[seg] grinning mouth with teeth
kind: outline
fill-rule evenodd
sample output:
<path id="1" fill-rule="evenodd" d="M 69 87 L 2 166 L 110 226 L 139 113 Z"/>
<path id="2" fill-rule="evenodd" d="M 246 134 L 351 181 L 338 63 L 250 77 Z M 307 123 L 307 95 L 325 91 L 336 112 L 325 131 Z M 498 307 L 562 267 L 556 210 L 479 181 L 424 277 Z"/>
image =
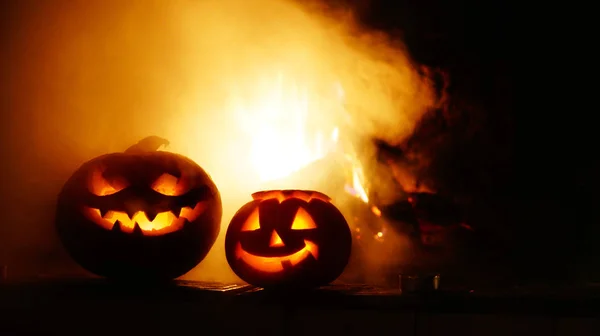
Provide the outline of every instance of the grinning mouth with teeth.
<path id="1" fill-rule="evenodd" d="M 278 257 L 263 257 L 254 255 L 247 252 L 242 248 L 241 243 L 238 242 L 236 246 L 236 253 L 239 259 L 243 260 L 247 264 L 255 269 L 269 273 L 275 273 L 280 272 L 289 267 L 295 266 L 310 256 L 317 260 L 319 250 L 316 244 L 308 240 L 304 240 L 305 246 L 299 251 L 290 255 Z"/>
<path id="2" fill-rule="evenodd" d="M 155 236 L 162 235 L 180 230 L 183 228 L 186 222 L 191 222 L 197 219 L 206 209 L 206 202 L 198 202 L 193 208 L 187 206 L 179 208 L 179 211 L 173 210 L 157 213 L 154 218 L 149 218 L 147 213 L 143 211 L 138 211 L 130 215 L 126 212 L 121 211 L 105 210 L 84 206 L 83 213 L 86 217 L 108 230 L 116 230 L 127 233 L 132 233 L 136 231 L 146 236 Z"/>

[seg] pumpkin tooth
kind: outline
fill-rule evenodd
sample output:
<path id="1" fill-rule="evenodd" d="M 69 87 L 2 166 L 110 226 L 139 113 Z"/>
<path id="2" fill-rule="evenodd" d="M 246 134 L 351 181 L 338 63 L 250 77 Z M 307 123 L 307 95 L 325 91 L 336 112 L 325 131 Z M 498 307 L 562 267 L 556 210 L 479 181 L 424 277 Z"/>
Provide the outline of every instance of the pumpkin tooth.
<path id="1" fill-rule="evenodd" d="M 134 215 L 137 213 L 137 210 L 133 210 L 129 209 L 126 211 L 129 218 L 129 219 L 133 220 Z"/>
<path id="2" fill-rule="evenodd" d="M 178 207 L 178 208 L 171 209 L 170 211 L 176 218 L 180 218 L 179 217 L 181 213 L 181 208 Z"/>
<path id="3" fill-rule="evenodd" d="M 111 230 L 114 232 L 119 232 L 123 231 L 121 229 L 121 222 L 118 220 L 117 219 L 113 226 Z"/>
<path id="4" fill-rule="evenodd" d="M 103 219 L 110 210 L 105 208 L 99 208 L 100 214 L 100 215 Z"/>
<path id="5" fill-rule="evenodd" d="M 156 217 L 158 213 L 154 211 L 146 211 L 145 214 L 147 218 L 150 222 L 154 221 L 154 220 Z"/>
<path id="6" fill-rule="evenodd" d="M 135 235 L 142 236 L 143 234 L 143 232 L 141 228 L 137 222 L 136 222 L 133 230 L 133 234 Z"/>

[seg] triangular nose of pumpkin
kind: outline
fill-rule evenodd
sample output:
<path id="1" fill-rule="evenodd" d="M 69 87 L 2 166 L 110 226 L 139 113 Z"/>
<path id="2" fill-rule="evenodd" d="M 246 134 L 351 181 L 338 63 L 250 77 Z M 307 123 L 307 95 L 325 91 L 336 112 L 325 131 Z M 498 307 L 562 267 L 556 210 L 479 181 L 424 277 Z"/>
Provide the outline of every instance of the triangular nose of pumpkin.
<path id="1" fill-rule="evenodd" d="M 270 247 L 280 247 L 285 246 L 285 245 L 280 237 L 276 232 L 275 230 L 274 230 L 271 236 L 270 241 Z"/>

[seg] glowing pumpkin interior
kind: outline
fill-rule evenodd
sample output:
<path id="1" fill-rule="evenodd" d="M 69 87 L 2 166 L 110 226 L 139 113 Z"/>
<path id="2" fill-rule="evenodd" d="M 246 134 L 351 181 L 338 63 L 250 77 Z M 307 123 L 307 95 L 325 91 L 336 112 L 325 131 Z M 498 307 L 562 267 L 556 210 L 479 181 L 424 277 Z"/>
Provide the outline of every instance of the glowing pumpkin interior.
<path id="1" fill-rule="evenodd" d="M 235 254 L 237 258 L 242 260 L 248 265 L 256 270 L 269 273 L 275 273 L 284 271 L 286 267 L 294 267 L 306 259 L 311 256 L 315 259 L 319 259 L 319 248 L 316 243 L 304 238 L 304 247 L 295 253 L 288 255 L 269 257 L 254 255 L 243 249 L 241 242 L 237 242 L 236 247 Z M 312 199 L 319 199 L 329 203 L 330 198 L 323 194 L 316 192 L 292 191 L 268 191 L 264 192 L 259 192 L 252 195 L 253 199 L 258 200 L 262 200 L 277 199 L 280 203 L 285 200 L 295 198 L 308 202 Z M 313 230 L 318 228 L 315 222 L 309 213 L 304 208 L 299 207 L 294 217 L 290 230 Z M 259 210 L 257 206 L 248 217 L 240 229 L 241 233 L 262 230 L 260 221 Z M 279 229 L 274 229 L 270 232 L 269 247 L 276 248 L 285 247 L 285 243 L 277 231 Z"/>
<path id="2" fill-rule="evenodd" d="M 288 199 L 292 199 L 293 198 L 302 200 L 308 203 L 311 199 L 318 199 L 328 203 L 332 200 L 324 194 L 314 191 L 290 190 L 291 191 L 277 190 L 273 191 L 263 191 L 252 194 L 252 198 L 255 200 L 260 200 L 277 199 L 280 203 Z"/>
<path id="3" fill-rule="evenodd" d="M 83 206 L 83 214 L 90 220 L 107 230 L 113 230 L 118 222 L 120 231 L 127 233 L 133 233 L 137 225 L 143 234 L 148 236 L 157 235 L 162 235 L 179 230 L 185 225 L 186 220 L 191 222 L 198 218 L 204 211 L 208 205 L 204 202 L 199 202 L 193 207 L 182 207 L 176 210 L 158 212 L 153 216 L 142 211 L 137 211 L 130 214 L 126 212 L 108 209 L 101 209 L 87 206 Z M 118 176 L 107 178 L 103 175 L 104 169 L 100 168 L 95 170 L 89 177 L 88 188 L 92 194 L 102 197 L 109 197 L 123 190 L 129 186 L 129 182 L 125 178 Z M 182 196 L 189 190 L 188 184 L 168 173 L 164 173 L 151 183 L 151 189 L 165 196 Z"/>

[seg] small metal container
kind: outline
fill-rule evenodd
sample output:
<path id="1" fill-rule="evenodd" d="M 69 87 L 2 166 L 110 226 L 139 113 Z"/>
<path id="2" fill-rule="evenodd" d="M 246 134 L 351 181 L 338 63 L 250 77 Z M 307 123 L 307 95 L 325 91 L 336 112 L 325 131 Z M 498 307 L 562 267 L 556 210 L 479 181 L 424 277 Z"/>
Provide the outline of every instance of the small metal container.
<path id="1" fill-rule="evenodd" d="M 439 290 L 440 286 L 440 282 L 441 278 L 439 274 L 422 276 L 418 275 L 410 274 L 400 274 L 399 277 L 399 290 L 403 293 L 409 293 L 428 292 L 435 291 Z"/>
<path id="2" fill-rule="evenodd" d="M 440 285 L 440 276 L 441 275 L 438 274 L 434 275 L 432 280 L 433 290 L 438 290 Z"/>

